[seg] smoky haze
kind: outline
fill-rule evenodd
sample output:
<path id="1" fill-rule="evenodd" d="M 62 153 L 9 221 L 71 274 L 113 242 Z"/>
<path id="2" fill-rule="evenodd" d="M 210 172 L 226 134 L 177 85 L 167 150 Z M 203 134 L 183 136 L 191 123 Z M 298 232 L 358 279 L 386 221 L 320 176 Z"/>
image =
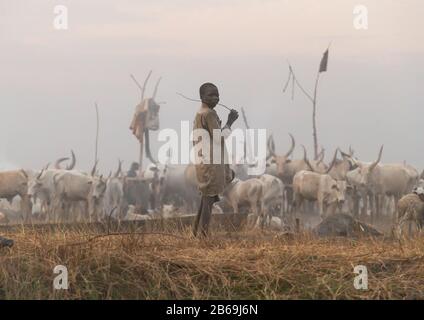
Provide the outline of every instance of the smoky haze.
<path id="1" fill-rule="evenodd" d="M 100 132 L 99 147 L 100 169 L 106 173 L 117 166 L 118 158 L 123 159 L 125 168 L 133 161 L 138 161 L 138 143 L 129 130 L 130 121 L 141 94 L 128 75 L 134 74 L 141 83 L 150 69 L 153 73 L 146 95 L 152 94 L 154 84 L 159 76 L 163 77 L 157 96 L 157 101 L 166 101 L 160 109 L 160 127 L 179 129 L 181 120 L 193 120 L 198 104 L 184 100 L 176 95 L 177 91 L 198 99 L 198 87 L 205 82 L 214 82 L 220 88 L 221 102 L 239 110 L 244 106 L 251 128 L 266 128 L 274 135 L 277 152 L 286 152 L 290 144 L 288 131 L 295 136 L 297 144 L 294 156 L 301 156 L 300 144 L 305 144 L 312 154 L 312 123 L 310 102 L 296 89 L 294 102 L 289 91 L 284 94 L 282 90 L 288 75 L 287 58 L 291 62 L 304 88 L 312 92 L 318 66 L 323 52 L 331 41 L 328 71 L 322 74 L 318 94 L 318 124 L 319 144 L 325 146 L 327 162 L 337 146 L 346 149 L 351 144 L 359 158 L 368 161 L 376 159 L 380 144 L 385 144 L 382 162 L 401 162 L 405 160 L 419 169 L 423 169 L 422 137 L 424 65 L 423 22 L 424 4 L 420 1 L 360 1 L 368 8 L 369 30 L 356 30 L 353 25 L 353 9 L 358 1 L 314 0 L 278 1 L 168 1 L 52 1 L 35 2 L 0 0 L 0 47 L 1 57 L 0 90 L 1 94 L 0 163 L 2 167 L 40 168 L 60 157 L 69 156 L 70 148 L 76 151 L 79 169 L 88 170 L 94 163 L 95 116 L 94 102 L 98 102 L 100 113 Z M 67 5 L 69 17 L 69 30 L 61 31 L 53 29 L 54 5 Z M 159 149 L 156 132 L 150 137 L 153 153 Z M 225 123 L 227 115 L 226 109 L 216 109 Z M 241 116 L 236 125 L 243 128 Z"/>

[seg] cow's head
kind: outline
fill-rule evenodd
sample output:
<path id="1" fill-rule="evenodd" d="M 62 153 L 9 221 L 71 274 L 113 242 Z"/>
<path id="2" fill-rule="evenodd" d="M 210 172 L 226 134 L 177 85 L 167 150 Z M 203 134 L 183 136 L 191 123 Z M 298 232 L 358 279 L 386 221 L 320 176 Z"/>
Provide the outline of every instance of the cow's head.
<path id="1" fill-rule="evenodd" d="M 340 149 L 339 148 L 340 154 L 341 154 L 343 159 L 342 162 L 345 167 L 345 168 L 347 171 L 351 171 L 357 168 L 358 167 L 357 162 L 358 164 L 358 159 L 354 157 L 354 150 L 349 145 L 349 151 L 348 153 L 344 152 Z"/>
<path id="2" fill-rule="evenodd" d="M 31 200 L 37 196 L 41 191 L 43 187 L 43 183 L 42 178 L 49 165 L 48 163 L 39 173 L 30 179 L 29 178 L 28 183 L 27 194 Z"/>
<path id="3" fill-rule="evenodd" d="M 28 181 L 28 191 L 27 193 L 30 198 L 31 198 L 35 197 L 42 187 L 42 183 L 40 179 L 38 178 L 34 178 Z"/>
<path id="4" fill-rule="evenodd" d="M 328 174 L 333 168 L 337 161 L 337 157 L 338 149 L 335 151 L 332 162 L 329 166 L 324 165 L 324 164 L 320 166 L 319 164 L 321 163 L 317 162 L 315 166 L 312 165 L 308 159 L 306 149 L 304 145 L 301 145 L 303 149 L 304 153 L 303 160 L 309 169 L 310 171 L 319 173 L 324 174 Z"/>
<path id="5" fill-rule="evenodd" d="M 424 179 L 420 178 L 416 186 L 416 187 L 420 187 L 424 189 Z"/>
<path id="6" fill-rule="evenodd" d="M 88 182 L 91 186 L 90 193 L 92 199 L 97 203 L 102 199 L 106 190 L 106 185 L 107 179 L 103 178 L 102 174 L 100 177 L 94 177 Z"/>
<path id="7" fill-rule="evenodd" d="M 331 182 L 329 186 L 328 185 L 329 189 L 328 203 L 336 205 L 341 209 L 341 205 L 345 202 L 346 182 L 344 181 L 337 181 L 331 178 Z"/>
<path id="8" fill-rule="evenodd" d="M 343 204 L 345 201 L 345 195 L 347 191 L 347 185 L 346 181 L 337 181 L 337 184 L 339 192 L 337 197 L 337 201 L 339 204 Z"/>
<path id="9" fill-rule="evenodd" d="M 98 203 L 99 201 L 103 196 L 106 190 L 107 179 L 103 178 L 103 175 L 97 176 L 96 176 L 98 160 L 97 159 L 91 171 L 91 179 L 89 179 L 88 183 L 90 186 L 90 196 L 95 203 Z"/>
<path id="10" fill-rule="evenodd" d="M 280 177 L 284 176 L 287 164 L 288 164 L 292 161 L 289 158 L 293 152 L 295 147 L 295 140 L 293 136 L 289 133 L 291 140 L 291 146 L 287 153 L 284 155 L 277 155 L 275 152 L 275 146 L 274 141 L 272 135 L 268 138 L 268 149 L 267 162 L 270 158 L 271 159 L 271 163 L 275 163 L 277 168 L 277 173 Z"/>
<path id="11" fill-rule="evenodd" d="M 415 188 L 414 186 L 413 193 L 417 195 L 418 195 L 418 196 L 422 202 L 423 200 L 424 202 L 424 188 L 420 186 L 416 186 Z"/>
<path id="12" fill-rule="evenodd" d="M 379 152 L 377 160 L 371 163 L 371 164 L 358 161 L 354 158 L 353 157 L 349 158 L 355 163 L 353 164 L 357 165 L 358 175 L 359 181 L 358 181 L 361 186 L 368 186 L 371 180 L 371 177 L 374 171 L 381 159 L 382 154 L 383 150 L 383 145 L 382 145 Z"/>
<path id="13" fill-rule="evenodd" d="M 43 212 L 43 207 L 42 202 L 40 198 L 34 197 L 35 198 L 31 198 L 31 212 L 33 217 L 37 219 L 42 219 L 45 212 Z"/>

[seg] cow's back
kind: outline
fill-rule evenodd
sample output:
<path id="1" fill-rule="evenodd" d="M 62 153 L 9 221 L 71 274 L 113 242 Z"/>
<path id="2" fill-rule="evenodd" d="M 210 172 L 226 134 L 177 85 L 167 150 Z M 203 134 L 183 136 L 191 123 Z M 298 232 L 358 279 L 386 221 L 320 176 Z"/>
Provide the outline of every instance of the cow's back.
<path id="1" fill-rule="evenodd" d="M 278 178 L 271 175 L 265 174 L 258 178 L 263 184 L 263 194 L 264 200 L 265 202 L 271 200 L 282 197 L 284 186 L 282 181 Z"/>
<path id="2" fill-rule="evenodd" d="M 91 184 L 91 177 L 77 173 L 71 172 L 62 172 L 54 175 L 53 178 L 57 191 L 61 196 L 65 196 L 69 200 L 86 200 L 90 192 Z"/>
<path id="3" fill-rule="evenodd" d="M 317 195 L 319 188 L 321 174 L 309 171 L 302 170 L 298 172 L 295 176 L 293 180 L 293 189 L 295 193 L 302 195 L 303 198 L 310 200 L 317 200 Z"/>
<path id="4" fill-rule="evenodd" d="M 241 201 L 246 201 L 247 202 L 254 201 L 258 199 L 263 197 L 263 185 L 261 181 L 255 178 L 252 178 L 245 181 L 238 181 L 234 187 L 234 189 L 232 193 L 236 193 L 234 195 Z"/>
<path id="5" fill-rule="evenodd" d="M 404 194 L 408 192 L 411 185 L 411 176 L 406 168 L 399 164 L 382 164 L 373 174 L 373 178 L 377 185 L 379 192 L 388 194 L 389 195 Z"/>
<path id="6" fill-rule="evenodd" d="M 4 171 L 0 172 L 0 196 L 3 197 L 14 196 L 20 193 L 26 193 L 27 187 L 27 176 L 20 170 L 12 170 L 10 171 Z"/>

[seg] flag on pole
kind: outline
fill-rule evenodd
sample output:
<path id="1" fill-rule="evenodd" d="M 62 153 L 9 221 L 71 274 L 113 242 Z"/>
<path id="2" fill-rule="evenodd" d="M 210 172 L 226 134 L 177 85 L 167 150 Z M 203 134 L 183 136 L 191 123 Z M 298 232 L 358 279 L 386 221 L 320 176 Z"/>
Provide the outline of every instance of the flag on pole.
<path id="1" fill-rule="evenodd" d="M 324 53 L 320 63 L 319 72 L 322 73 L 320 72 L 325 72 L 327 71 L 327 67 L 328 59 L 329 50 L 327 49 Z"/>

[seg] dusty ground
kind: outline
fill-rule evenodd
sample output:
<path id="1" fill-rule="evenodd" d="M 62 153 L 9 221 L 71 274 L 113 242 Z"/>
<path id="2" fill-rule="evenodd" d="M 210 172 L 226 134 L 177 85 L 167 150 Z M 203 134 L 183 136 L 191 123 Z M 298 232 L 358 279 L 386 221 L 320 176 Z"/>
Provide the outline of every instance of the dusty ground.
<path id="1" fill-rule="evenodd" d="M 372 239 L 317 239 L 306 233 L 297 235 L 280 235 L 276 233 L 255 231 L 245 232 L 225 232 L 215 230 L 211 238 L 207 240 L 193 239 L 188 231 L 174 232 L 167 234 L 134 234 L 102 236 L 93 239 L 91 230 L 43 232 L 24 227 L 16 232 L 2 235 L 15 239 L 16 243 L 13 249 L 0 249 L 0 299 L 209 299 L 399 299 L 424 298 L 424 238 L 405 239 L 401 241 L 388 238 Z M 69 274 L 69 290 L 53 290 L 53 268 L 59 264 L 67 266 Z M 353 285 L 355 275 L 352 268 L 359 264 L 367 266 L 369 279 L 368 290 L 356 290 Z"/>

